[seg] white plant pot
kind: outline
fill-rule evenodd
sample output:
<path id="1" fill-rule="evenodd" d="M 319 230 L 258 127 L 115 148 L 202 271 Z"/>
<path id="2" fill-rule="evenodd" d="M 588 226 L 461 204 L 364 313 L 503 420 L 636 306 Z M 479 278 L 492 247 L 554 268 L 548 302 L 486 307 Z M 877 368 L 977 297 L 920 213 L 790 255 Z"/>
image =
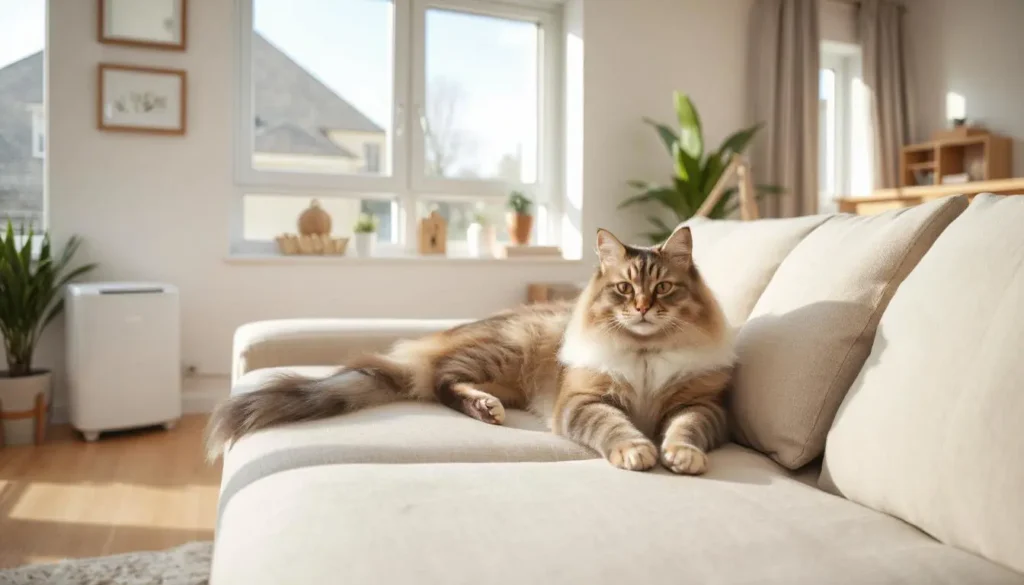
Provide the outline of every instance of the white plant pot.
<path id="1" fill-rule="evenodd" d="M 478 223 L 473 223 L 468 227 L 467 236 L 468 249 L 470 257 L 481 258 L 490 258 L 494 256 L 494 252 L 493 247 L 496 240 L 496 228 L 492 225 L 484 226 Z"/>
<path id="2" fill-rule="evenodd" d="M 0 410 L 3 414 L 1 421 L 3 429 L 5 445 L 25 445 L 34 443 L 37 421 L 36 412 L 37 396 L 41 395 L 46 412 L 40 424 L 44 425 L 48 424 L 51 392 L 51 371 L 39 371 L 33 375 L 15 378 L 7 377 L 7 372 L 0 372 Z M 8 418 L 14 415 L 20 418 Z"/>
<path id="3" fill-rule="evenodd" d="M 356 255 L 363 258 L 372 257 L 374 250 L 377 237 L 377 233 L 354 233 L 354 240 Z"/>

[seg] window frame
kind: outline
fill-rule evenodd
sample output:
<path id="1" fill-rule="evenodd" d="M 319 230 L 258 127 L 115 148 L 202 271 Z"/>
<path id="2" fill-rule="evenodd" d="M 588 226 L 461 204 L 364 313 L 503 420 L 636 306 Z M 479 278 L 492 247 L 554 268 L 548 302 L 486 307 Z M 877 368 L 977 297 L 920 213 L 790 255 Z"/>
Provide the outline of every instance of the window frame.
<path id="1" fill-rule="evenodd" d="M 233 254 L 276 254 L 276 243 L 244 239 L 244 202 L 246 195 L 271 194 L 301 197 L 349 197 L 357 199 L 387 199 L 396 201 L 397 217 L 393 217 L 395 240 L 391 243 L 378 242 L 377 250 L 382 257 L 415 254 L 417 239 L 417 203 L 435 200 L 485 202 L 504 202 L 512 190 L 521 190 L 533 199 L 536 207 L 544 206 L 546 221 L 535 220 L 534 239 L 543 244 L 559 241 L 560 186 L 562 181 L 562 97 L 564 76 L 561 2 L 550 0 L 392 0 L 392 97 L 391 128 L 386 140 L 388 156 L 381 156 L 380 167 L 391 169 L 390 175 L 353 175 L 255 169 L 252 164 L 254 102 L 251 66 L 254 0 L 237 0 L 237 52 L 233 157 L 235 193 L 230 219 L 230 249 Z M 426 11 L 433 8 L 536 23 L 538 30 L 537 178 L 534 184 L 483 179 L 453 179 L 425 176 L 425 136 L 418 117 L 425 105 Z M 448 241 L 449 255 L 462 255 L 465 243 Z"/>

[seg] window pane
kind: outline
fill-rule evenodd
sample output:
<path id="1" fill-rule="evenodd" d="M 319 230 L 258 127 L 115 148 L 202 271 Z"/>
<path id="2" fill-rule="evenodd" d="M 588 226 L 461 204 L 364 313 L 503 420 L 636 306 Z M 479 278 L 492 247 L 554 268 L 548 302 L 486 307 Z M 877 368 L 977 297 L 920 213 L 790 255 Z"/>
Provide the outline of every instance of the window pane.
<path id="1" fill-rule="evenodd" d="M 393 72 L 393 4 L 386 0 L 254 0 L 252 62 L 254 151 L 253 164 L 256 169 L 368 175 L 391 174 L 391 158 L 388 149 L 392 118 Z"/>
<path id="2" fill-rule="evenodd" d="M 260 195 L 246 195 L 243 203 L 244 239 L 254 241 L 274 241 L 277 236 L 283 233 L 298 233 L 297 223 L 299 216 L 309 207 L 312 199 L 318 199 L 321 208 L 331 216 L 331 235 L 335 237 L 353 235 L 352 228 L 360 213 L 371 213 L 379 219 L 378 241 L 384 243 L 392 243 L 395 232 L 395 205 L 392 201 L 382 200 L 363 200 L 339 197 L 301 197 L 289 195 Z"/>
<path id="3" fill-rule="evenodd" d="M 482 178 L 535 183 L 537 174 L 537 157 L 539 26 L 533 23 L 430 8 L 426 14 L 426 103 L 422 121 L 425 135 L 426 175 L 452 178 Z"/>
<path id="4" fill-rule="evenodd" d="M 443 201 L 429 201 L 419 200 L 417 204 L 417 217 L 422 218 L 427 216 L 432 211 L 436 210 L 447 221 L 448 242 L 467 242 L 468 227 L 479 215 L 496 228 L 496 240 L 500 243 L 506 243 L 510 242 L 505 216 L 506 209 L 503 203 L 498 201 L 490 202 L 461 201 L 457 202 Z"/>
<path id="5" fill-rule="evenodd" d="M 0 0 L 0 220 L 5 224 L 9 217 L 17 227 L 23 224 L 38 231 L 43 230 L 43 168 L 45 152 L 45 110 L 43 100 L 43 85 L 45 30 L 45 0 Z"/>
<path id="6" fill-rule="evenodd" d="M 819 71 L 819 189 L 822 196 L 830 196 L 835 195 L 836 185 L 837 160 L 836 93 L 836 74 L 833 69 L 825 68 Z"/>

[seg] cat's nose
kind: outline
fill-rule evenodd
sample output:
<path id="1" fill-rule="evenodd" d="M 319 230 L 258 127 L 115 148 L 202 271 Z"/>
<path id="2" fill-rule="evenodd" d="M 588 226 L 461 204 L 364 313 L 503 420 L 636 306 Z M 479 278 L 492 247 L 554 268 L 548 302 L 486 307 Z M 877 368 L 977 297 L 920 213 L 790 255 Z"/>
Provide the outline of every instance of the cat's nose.
<path id="1" fill-rule="evenodd" d="M 643 297 L 639 297 L 636 302 L 635 306 L 637 310 L 641 315 L 645 315 L 649 310 L 651 305 L 649 300 Z"/>

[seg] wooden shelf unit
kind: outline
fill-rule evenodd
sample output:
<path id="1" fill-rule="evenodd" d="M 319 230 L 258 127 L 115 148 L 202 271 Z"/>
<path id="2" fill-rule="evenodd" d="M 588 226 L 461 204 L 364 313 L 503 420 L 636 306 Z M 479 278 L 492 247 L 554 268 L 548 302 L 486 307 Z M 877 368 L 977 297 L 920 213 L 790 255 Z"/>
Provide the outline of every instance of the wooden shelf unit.
<path id="1" fill-rule="evenodd" d="M 900 187 L 941 186 L 945 176 L 966 173 L 970 175 L 970 182 L 986 181 L 1010 178 L 1012 174 L 1012 138 L 983 131 L 973 131 L 958 135 L 947 133 L 942 137 L 923 143 L 903 146 L 900 159 Z M 918 181 L 917 173 L 932 173 L 932 183 Z"/>

